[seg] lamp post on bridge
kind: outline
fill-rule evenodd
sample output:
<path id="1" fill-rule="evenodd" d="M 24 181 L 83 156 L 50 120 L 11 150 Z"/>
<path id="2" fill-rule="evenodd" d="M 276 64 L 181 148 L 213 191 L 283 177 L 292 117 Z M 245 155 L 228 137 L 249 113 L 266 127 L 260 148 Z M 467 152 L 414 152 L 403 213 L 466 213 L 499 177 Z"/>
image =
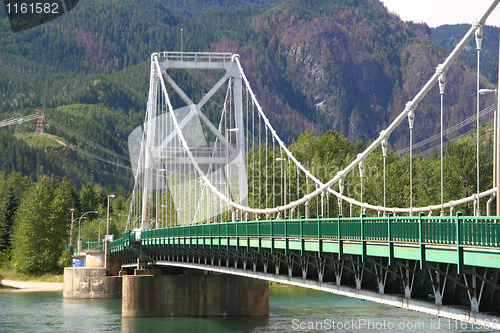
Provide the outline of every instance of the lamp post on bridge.
<path id="1" fill-rule="evenodd" d="M 114 194 L 113 194 L 111 194 L 107 196 L 107 226 L 106 239 L 109 235 L 109 219 L 110 221 L 109 214 L 110 200 L 116 197 L 115 196 Z"/>
<path id="2" fill-rule="evenodd" d="M 106 219 L 104 219 L 100 221 L 98 227 L 98 241 L 99 243 L 101 239 L 100 234 L 100 229 L 102 222 L 108 220 Z M 112 218 L 108 219 L 110 220 L 112 220 Z"/>
<path id="3" fill-rule="evenodd" d="M 73 215 L 75 210 L 75 208 L 72 208 L 70 209 L 71 213 L 71 220 L 70 235 L 70 239 L 69 244 L 70 250 L 72 247 L 73 230 L 73 225 L 74 219 Z"/>
<path id="4" fill-rule="evenodd" d="M 73 234 L 71 230 L 70 235 L 70 247 L 72 250 L 72 242 Z M 73 226 L 73 222 L 79 219 L 79 217 L 75 217 L 77 218 L 72 219 L 71 223 Z M 83 217 L 83 219 L 86 219 L 86 217 Z"/>
<path id="5" fill-rule="evenodd" d="M 496 132 L 497 133 L 494 145 L 495 152 L 497 153 L 497 159 L 498 157 L 498 149 L 500 145 L 500 111 L 499 113 L 500 107 L 500 94 L 497 93 L 497 107 L 496 114 L 497 114 L 495 126 Z M 500 176 L 500 163 L 496 163 L 499 161 L 496 160 L 494 177 L 496 183 L 493 185 L 497 187 L 496 196 L 496 215 L 500 217 L 500 186 L 498 186 L 498 176 Z M 497 89 L 500 89 L 500 57 L 499 60 L 499 66 L 498 70 L 499 72 Z M 499 48 L 499 55 L 500 53 L 500 46 Z"/>
<path id="6" fill-rule="evenodd" d="M 483 95 L 488 94 L 492 94 L 492 93 L 496 94 L 497 99 L 496 106 L 494 113 L 494 125 L 493 123 L 494 130 L 494 134 L 493 155 L 493 187 L 497 187 L 497 179 L 498 175 L 497 171 L 498 157 L 498 127 L 499 117 L 498 112 L 499 108 L 498 101 L 498 89 L 480 89 L 479 94 Z M 497 190 L 496 196 L 498 201 L 498 188 Z M 497 206 L 497 215 L 499 215 L 498 210 Z M 498 207 L 498 202 L 497 205 Z"/>
<path id="7" fill-rule="evenodd" d="M 107 223 L 107 231 L 106 233 L 104 247 L 105 251 L 104 255 L 105 257 L 105 261 L 106 274 L 108 273 L 110 266 L 108 263 L 109 257 L 108 255 L 109 247 L 108 243 L 109 239 L 109 220 L 110 220 L 109 216 L 110 200 L 111 200 L 116 197 L 115 196 L 114 194 L 109 194 L 107 197 L 107 219 L 106 217 Z"/>
<path id="8" fill-rule="evenodd" d="M 127 214 L 118 214 L 118 216 L 122 216 L 127 217 L 127 222 L 129 218 L 129 215 Z"/>
<path id="9" fill-rule="evenodd" d="M 94 213 L 98 214 L 98 211 L 89 211 L 87 212 L 86 212 L 80 216 L 78 224 L 79 231 L 78 236 L 78 254 L 80 254 L 82 245 L 81 232 L 81 219 L 87 214 Z"/>

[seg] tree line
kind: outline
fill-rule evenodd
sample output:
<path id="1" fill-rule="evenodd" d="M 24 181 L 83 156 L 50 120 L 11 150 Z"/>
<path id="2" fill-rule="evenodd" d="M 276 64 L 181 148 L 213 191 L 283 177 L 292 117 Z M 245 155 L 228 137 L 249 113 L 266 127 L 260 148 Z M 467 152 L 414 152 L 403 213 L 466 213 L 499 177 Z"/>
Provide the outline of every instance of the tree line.
<path id="1" fill-rule="evenodd" d="M 54 273 L 61 269 L 62 259 L 69 255 L 64 253 L 66 245 L 69 243 L 72 209 L 74 218 L 73 242 L 75 249 L 78 240 L 79 218 L 83 213 L 90 211 L 98 211 L 98 214 L 88 214 L 81 221 L 81 232 L 83 243 L 90 241 L 98 241 L 98 222 L 106 218 L 107 206 L 107 197 L 110 191 L 98 185 L 87 184 L 79 193 L 67 179 L 54 176 L 40 176 L 36 182 L 31 181 L 29 177 L 17 172 L 10 173 L 0 172 L 0 253 L 4 263 L 9 262 L 12 267 L 16 266 L 18 271 L 29 274 L 35 274 Z M 110 206 L 111 218 L 113 222 L 110 229 L 110 234 L 118 235 L 123 232 L 126 219 L 119 220 L 118 213 L 124 213 L 129 209 L 125 201 L 129 194 L 123 191 L 115 193 L 115 197 Z M 106 231 L 103 227 L 100 233 L 103 237 Z"/>
<path id="2" fill-rule="evenodd" d="M 98 211 L 98 214 L 88 214 L 81 221 L 81 236 L 84 244 L 88 241 L 97 241 L 105 235 L 107 200 L 111 190 L 100 185 L 88 183 L 79 192 L 67 179 L 56 176 L 43 175 L 35 181 L 19 172 L 0 172 L 0 258 L 17 266 L 19 271 L 31 274 L 55 272 L 59 269 L 66 245 L 69 241 L 71 222 L 71 209 L 75 209 L 73 215 L 74 220 L 73 245 L 77 245 L 80 216 L 88 211 Z M 288 147 L 295 157 L 321 181 L 326 182 L 349 164 L 365 147 L 361 141 L 351 143 L 341 134 L 329 131 L 322 136 L 315 136 L 313 132 L 305 131 Z M 274 157 L 281 157 L 279 147 L 270 147 L 257 150 L 250 147 L 247 158 L 250 206 L 263 208 L 282 203 L 284 192 L 281 183 L 280 165 Z M 475 137 L 471 135 L 447 146 L 444 158 L 444 201 L 456 200 L 474 194 L 476 190 L 476 156 Z M 427 157 L 417 153 L 412 155 L 413 195 L 413 207 L 425 206 L 440 203 L 440 157 L 436 151 Z M 383 206 L 383 152 L 379 149 L 367 157 L 365 163 L 365 175 L 361 189 L 358 169 L 346 176 L 344 195 L 360 200 L 363 190 L 363 202 Z M 401 156 L 390 150 L 386 158 L 386 207 L 409 207 L 410 167 L 410 154 Z M 118 188 L 110 207 L 110 232 L 116 239 L 122 236 L 127 220 L 127 216 L 130 203 L 130 192 Z M 481 192 L 492 187 L 492 143 L 491 128 L 482 128 L 480 159 Z M 304 175 L 293 167 L 288 170 L 289 201 L 314 190 L 314 184 L 306 182 Z M 339 212 L 336 198 L 331 196 L 323 214 L 327 217 L 336 217 Z M 319 198 L 314 198 L 310 204 L 312 217 L 319 216 Z M 455 208 L 455 212 L 460 210 L 467 215 L 473 215 L 472 204 L 465 204 Z M 483 198 L 480 203 L 483 214 L 486 210 L 485 206 L 488 198 Z M 344 215 L 348 215 L 349 207 L 344 201 L 343 206 Z M 300 207 L 295 216 L 304 215 L 304 207 Z M 378 212 L 368 211 L 368 216 L 376 216 Z M 354 215 L 359 216 L 360 210 L 355 206 Z M 262 184 L 268 184 L 268 190 L 263 189 Z M 334 189 L 338 191 L 338 185 L 333 185 Z M 268 174 L 268 180 L 263 179 Z"/>

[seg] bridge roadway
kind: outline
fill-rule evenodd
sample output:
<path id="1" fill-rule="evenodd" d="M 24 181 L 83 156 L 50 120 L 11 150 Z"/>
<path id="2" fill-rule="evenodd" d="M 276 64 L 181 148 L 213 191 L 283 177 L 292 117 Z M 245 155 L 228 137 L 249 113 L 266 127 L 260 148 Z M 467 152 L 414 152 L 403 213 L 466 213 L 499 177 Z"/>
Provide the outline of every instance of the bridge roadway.
<path id="1" fill-rule="evenodd" d="M 459 213 L 452 217 L 430 217 L 422 215 L 415 217 L 374 217 L 315 219 L 271 220 L 207 223 L 146 230 L 141 232 L 126 231 L 121 238 L 110 243 L 110 253 L 121 260 L 122 269 L 141 267 L 173 266 L 206 270 L 286 283 L 418 310 L 465 321 L 481 323 L 496 322 L 500 321 L 500 286 L 498 282 L 500 263 L 500 217 L 465 217 Z"/>

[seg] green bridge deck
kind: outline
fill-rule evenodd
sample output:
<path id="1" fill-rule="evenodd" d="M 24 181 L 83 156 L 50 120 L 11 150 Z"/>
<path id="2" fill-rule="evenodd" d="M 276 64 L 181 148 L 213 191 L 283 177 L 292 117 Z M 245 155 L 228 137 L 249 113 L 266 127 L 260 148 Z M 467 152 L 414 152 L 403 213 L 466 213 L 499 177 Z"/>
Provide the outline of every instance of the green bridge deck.
<path id="1" fill-rule="evenodd" d="M 224 222 L 179 226 L 141 231 L 140 243 L 144 247 L 195 246 L 210 247 L 232 247 L 239 248 L 270 249 L 272 253 L 276 248 L 287 252 L 291 250 L 317 252 L 320 257 L 323 253 L 352 254 L 361 255 L 363 262 L 367 256 L 387 257 L 390 261 L 394 258 L 419 260 L 422 266 L 426 261 L 458 264 L 460 272 L 464 264 L 483 267 L 500 268 L 500 250 L 499 246 L 500 228 L 500 217 L 465 217 L 458 213 L 453 217 L 430 217 L 421 215 L 416 217 L 371 217 L 322 219 L 266 220 L 239 222 Z M 135 233 L 127 230 L 121 238 L 110 243 L 111 254 L 126 251 L 136 239 Z"/>

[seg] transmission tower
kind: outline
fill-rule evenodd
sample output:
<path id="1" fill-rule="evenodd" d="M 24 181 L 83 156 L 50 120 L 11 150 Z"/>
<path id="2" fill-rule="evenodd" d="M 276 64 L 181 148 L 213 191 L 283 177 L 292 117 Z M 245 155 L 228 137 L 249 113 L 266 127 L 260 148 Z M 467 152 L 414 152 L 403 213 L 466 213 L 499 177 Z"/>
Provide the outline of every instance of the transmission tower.
<path id="1" fill-rule="evenodd" d="M 43 133 L 44 127 L 43 123 L 44 115 L 44 110 L 40 110 L 36 109 L 35 112 L 35 113 L 38 117 L 35 130 L 35 133 Z"/>
<path id="2" fill-rule="evenodd" d="M 23 114 L 19 113 L 15 113 L 14 116 L 15 117 L 17 118 L 17 123 L 15 129 L 15 134 L 16 136 L 20 136 L 22 133 Z"/>

